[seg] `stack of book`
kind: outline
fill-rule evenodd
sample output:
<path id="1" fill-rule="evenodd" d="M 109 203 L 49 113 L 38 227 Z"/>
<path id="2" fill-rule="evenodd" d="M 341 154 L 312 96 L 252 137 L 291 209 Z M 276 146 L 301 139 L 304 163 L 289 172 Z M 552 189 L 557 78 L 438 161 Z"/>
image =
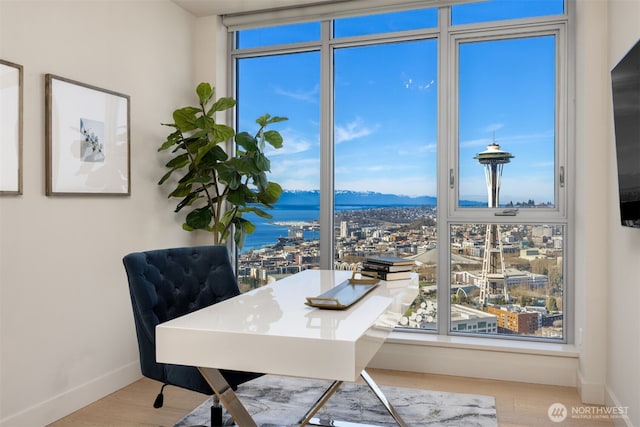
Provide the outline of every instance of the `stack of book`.
<path id="1" fill-rule="evenodd" d="M 368 276 L 374 276 L 377 272 L 377 277 L 384 281 L 395 280 L 409 279 L 415 262 L 412 260 L 402 258 L 387 256 L 381 256 L 379 257 L 369 257 L 364 260 L 361 274 Z"/>

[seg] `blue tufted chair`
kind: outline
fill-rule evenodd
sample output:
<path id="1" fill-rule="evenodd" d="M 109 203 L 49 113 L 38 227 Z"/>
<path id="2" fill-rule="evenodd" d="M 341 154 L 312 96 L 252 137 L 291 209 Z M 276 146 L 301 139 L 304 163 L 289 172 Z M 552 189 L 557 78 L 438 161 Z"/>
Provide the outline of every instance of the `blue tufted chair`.
<path id="1" fill-rule="evenodd" d="M 163 401 L 162 391 L 166 385 L 173 385 L 212 396 L 213 391 L 196 367 L 157 363 L 155 355 L 155 327 L 159 324 L 240 294 L 230 260 L 225 246 L 199 246 L 153 250 L 128 254 L 123 259 L 129 285 L 139 350 L 141 369 L 144 376 L 164 383 L 154 405 L 161 408 Z M 234 371 L 220 371 L 232 388 L 257 377 L 262 374 Z M 212 407 L 212 417 L 219 419 L 214 409 Z M 218 425 L 212 419 L 212 425 Z"/>

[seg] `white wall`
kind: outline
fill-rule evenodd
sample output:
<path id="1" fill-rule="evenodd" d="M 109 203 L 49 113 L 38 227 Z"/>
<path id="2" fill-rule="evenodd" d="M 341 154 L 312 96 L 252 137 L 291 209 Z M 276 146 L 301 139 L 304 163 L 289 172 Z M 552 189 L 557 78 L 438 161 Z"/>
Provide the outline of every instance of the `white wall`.
<path id="1" fill-rule="evenodd" d="M 166 199 L 166 190 L 155 185 L 162 173 L 162 160 L 156 151 L 169 131 L 159 123 L 170 120 L 173 109 L 193 102 L 194 83 L 192 27 L 196 19 L 168 0 L 138 1 L 2 1 L 0 5 L 0 58 L 24 65 L 24 196 L 0 197 L 0 426 L 34 426 L 50 422 L 137 379 L 140 371 L 127 284 L 121 259 L 129 251 L 193 243 L 191 235 L 181 230 L 180 223 L 173 213 L 174 204 Z M 130 197 L 46 197 L 44 167 L 44 73 L 49 73 L 130 95 L 131 99 L 131 171 L 132 192 Z"/>
<path id="2" fill-rule="evenodd" d="M 607 266 L 606 261 L 610 243 L 606 225 L 609 221 L 608 210 L 603 196 L 607 194 L 607 183 L 610 170 L 606 161 L 611 154 L 611 146 L 607 142 L 609 138 L 608 118 L 611 111 L 608 102 L 607 86 L 609 79 L 604 59 L 607 55 L 607 2 L 598 1 L 578 1 L 576 9 L 576 39 L 575 54 L 576 58 L 575 101 L 576 128 L 575 133 L 575 175 L 569 178 L 575 181 L 575 228 L 574 232 L 575 266 L 575 284 L 576 340 L 580 353 L 578 385 L 583 400 L 590 403 L 603 403 L 606 377 L 606 351 L 605 340 L 607 329 L 606 315 L 607 299 Z"/>
<path id="3" fill-rule="evenodd" d="M 638 304 L 640 300 L 640 230 L 624 228 L 619 225 L 616 165 L 613 141 L 614 136 L 610 113 L 607 118 L 608 132 L 606 140 L 609 152 L 606 206 L 610 207 L 607 231 L 610 241 L 611 250 L 606 260 L 609 267 L 607 282 L 608 286 L 607 381 L 607 405 L 628 406 L 628 425 L 640 426 L 640 370 L 637 365 L 640 360 L 640 331 L 634 318 L 638 312 Z M 616 0 L 608 4 L 608 21 L 609 27 L 607 68 L 611 69 L 621 58 L 640 38 L 640 2 Z M 609 93 L 607 107 L 611 113 Z"/>

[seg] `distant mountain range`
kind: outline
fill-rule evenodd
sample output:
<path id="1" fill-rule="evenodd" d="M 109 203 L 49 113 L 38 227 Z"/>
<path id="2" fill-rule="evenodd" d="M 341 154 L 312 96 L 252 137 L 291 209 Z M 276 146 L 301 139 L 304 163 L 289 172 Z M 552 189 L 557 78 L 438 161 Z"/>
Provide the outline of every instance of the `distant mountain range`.
<path id="1" fill-rule="evenodd" d="M 342 205 L 386 206 L 436 206 L 437 198 L 430 196 L 423 196 L 413 197 L 404 195 L 386 194 L 370 191 L 365 192 L 349 191 L 337 191 L 335 195 L 335 205 Z M 320 194 L 318 190 L 303 191 L 301 190 L 284 190 L 277 205 L 308 205 L 319 206 L 320 202 Z M 460 205 L 467 206 L 482 206 L 487 204 L 470 201 L 462 201 Z"/>

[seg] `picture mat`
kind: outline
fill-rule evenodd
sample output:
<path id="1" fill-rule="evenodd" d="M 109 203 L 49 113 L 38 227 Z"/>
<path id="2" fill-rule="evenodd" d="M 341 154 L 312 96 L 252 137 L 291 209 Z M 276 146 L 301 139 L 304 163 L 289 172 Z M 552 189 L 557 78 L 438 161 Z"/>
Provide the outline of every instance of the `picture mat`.
<path id="1" fill-rule="evenodd" d="M 120 96 L 52 77 L 50 91 L 51 100 L 50 125 L 50 178 L 49 189 L 51 193 L 86 193 L 129 194 L 129 152 L 128 97 Z M 83 161 L 81 148 L 83 139 L 81 131 L 81 123 L 83 119 L 103 124 L 103 131 L 105 156 L 102 162 Z"/>

